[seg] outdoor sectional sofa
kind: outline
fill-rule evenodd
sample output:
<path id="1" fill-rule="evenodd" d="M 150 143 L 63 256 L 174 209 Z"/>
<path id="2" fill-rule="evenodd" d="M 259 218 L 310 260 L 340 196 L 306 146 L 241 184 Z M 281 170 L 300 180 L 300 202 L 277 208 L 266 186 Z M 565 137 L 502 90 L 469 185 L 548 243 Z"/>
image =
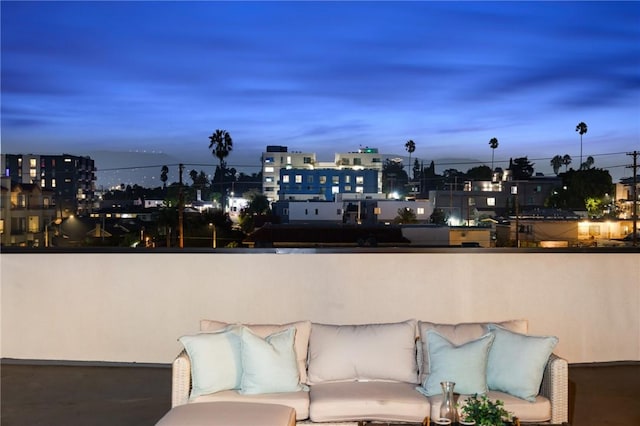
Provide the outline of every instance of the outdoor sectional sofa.
<path id="1" fill-rule="evenodd" d="M 552 353 L 558 340 L 553 336 L 529 336 L 527 319 L 489 323 L 440 324 L 414 320 L 382 324 L 338 325 L 321 324 L 304 321 L 279 325 L 237 325 L 209 320 L 201 320 L 201 333 L 180 338 L 185 348 L 173 362 L 172 407 L 209 402 L 242 402 L 276 404 L 294 408 L 297 424 L 329 423 L 356 424 L 361 421 L 398 422 L 422 422 L 425 417 L 438 418 L 442 398 L 440 381 L 455 381 L 459 404 L 463 404 L 466 396 L 478 393 L 503 401 L 506 409 L 525 423 L 562 423 L 568 420 L 568 362 Z"/>

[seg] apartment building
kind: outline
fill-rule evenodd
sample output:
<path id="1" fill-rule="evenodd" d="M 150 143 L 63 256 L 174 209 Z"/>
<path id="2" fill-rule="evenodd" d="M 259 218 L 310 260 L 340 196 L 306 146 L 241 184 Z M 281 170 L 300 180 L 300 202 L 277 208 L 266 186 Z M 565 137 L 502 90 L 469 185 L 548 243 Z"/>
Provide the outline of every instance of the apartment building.
<path id="1" fill-rule="evenodd" d="M 52 201 L 56 208 L 58 217 L 67 217 L 74 214 L 88 214 L 91 210 L 95 195 L 96 168 L 94 160 L 87 156 L 76 156 L 67 154 L 57 155 L 19 154 L 2 154 L 0 158 L 2 172 L 4 177 L 8 177 L 12 182 L 37 185 L 44 190 L 53 192 L 54 196 Z"/>
<path id="2" fill-rule="evenodd" d="M 372 170 L 377 172 L 374 187 L 365 191 L 372 193 L 382 193 L 382 172 L 383 164 L 382 159 L 376 148 L 362 148 L 355 152 L 336 153 L 333 162 L 322 162 L 318 161 L 315 153 L 289 152 L 286 146 L 274 146 L 267 146 L 261 157 L 263 181 L 263 194 L 272 202 L 283 198 L 285 194 L 280 193 L 282 186 L 288 182 L 281 182 L 281 171 L 300 171 L 307 171 L 305 176 L 311 176 L 310 171 L 321 169 L 343 171 L 341 176 L 348 176 L 347 170 L 356 171 Z M 291 195 L 291 187 L 289 186 L 288 190 Z M 353 184 L 353 189 L 358 185 Z M 345 184 L 348 188 L 351 184 Z M 290 174 L 286 172 L 285 177 Z"/>

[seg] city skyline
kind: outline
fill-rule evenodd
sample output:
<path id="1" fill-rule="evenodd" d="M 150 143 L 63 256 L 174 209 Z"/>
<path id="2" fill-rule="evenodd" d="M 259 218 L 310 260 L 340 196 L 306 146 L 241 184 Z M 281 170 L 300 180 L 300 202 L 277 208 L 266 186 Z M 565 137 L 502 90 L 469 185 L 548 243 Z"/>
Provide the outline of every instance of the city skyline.
<path id="1" fill-rule="evenodd" d="M 229 164 L 256 164 L 267 145 L 286 145 L 291 151 L 316 152 L 320 161 L 331 161 L 335 152 L 355 151 L 362 146 L 376 147 L 385 156 L 407 156 L 403 144 L 411 138 L 417 144 L 413 159 L 457 158 L 491 164 L 490 138 L 498 138 L 494 164 L 504 168 L 509 159 L 526 156 L 536 161 L 536 171 L 551 174 L 550 157 L 568 154 L 574 159 L 570 167 L 579 168 L 580 136 L 574 129 L 580 121 L 589 125 L 583 140 L 583 160 L 593 155 L 596 167 L 607 168 L 615 178 L 630 176 L 626 152 L 640 149 L 640 27 L 640 4 L 631 2 L 145 2 L 2 2 L 2 153 L 68 153 L 82 155 L 99 150 L 162 152 L 185 163 L 217 165 L 208 148 L 208 136 L 217 128 L 228 130 L 235 141 Z"/>

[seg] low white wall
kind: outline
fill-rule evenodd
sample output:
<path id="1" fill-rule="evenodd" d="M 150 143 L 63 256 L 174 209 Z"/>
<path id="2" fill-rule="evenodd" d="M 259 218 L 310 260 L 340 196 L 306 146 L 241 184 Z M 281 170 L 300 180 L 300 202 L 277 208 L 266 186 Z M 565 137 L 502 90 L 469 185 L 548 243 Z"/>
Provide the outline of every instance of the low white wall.
<path id="1" fill-rule="evenodd" d="M 2 358 L 169 363 L 180 349 L 178 336 L 196 331 L 201 317 L 236 322 L 285 322 L 303 319 L 331 323 L 355 323 L 397 321 L 412 318 L 441 322 L 481 321 L 528 318 L 532 334 L 554 334 L 561 339 L 556 352 L 573 363 L 640 359 L 640 264 L 638 254 L 459 252 L 432 253 L 267 253 L 245 254 L 211 253 L 25 254 L 5 253 L 1 255 Z"/>

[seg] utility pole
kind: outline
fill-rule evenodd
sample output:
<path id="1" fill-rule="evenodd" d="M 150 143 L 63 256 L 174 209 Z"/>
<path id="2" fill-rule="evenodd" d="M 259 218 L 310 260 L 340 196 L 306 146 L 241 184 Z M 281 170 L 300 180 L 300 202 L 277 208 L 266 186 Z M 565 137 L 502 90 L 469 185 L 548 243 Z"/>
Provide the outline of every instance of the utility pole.
<path id="1" fill-rule="evenodd" d="M 638 184 L 637 177 L 638 173 L 637 170 L 638 166 L 637 161 L 638 155 L 638 151 L 634 151 L 626 154 L 633 157 L 633 166 L 626 166 L 633 169 L 633 176 L 632 199 L 633 197 L 632 216 L 633 229 L 632 238 L 633 246 L 636 247 L 638 246 L 638 230 L 637 226 L 638 216 L 637 208 L 638 204 L 638 197 L 637 188 Z"/>
<path id="2" fill-rule="evenodd" d="M 179 189 L 178 212 L 178 218 L 179 222 L 178 226 L 179 236 L 179 248 L 184 248 L 184 225 L 183 221 L 184 211 L 184 205 L 183 182 L 182 176 L 183 172 L 184 166 L 181 162 L 179 165 Z"/>

